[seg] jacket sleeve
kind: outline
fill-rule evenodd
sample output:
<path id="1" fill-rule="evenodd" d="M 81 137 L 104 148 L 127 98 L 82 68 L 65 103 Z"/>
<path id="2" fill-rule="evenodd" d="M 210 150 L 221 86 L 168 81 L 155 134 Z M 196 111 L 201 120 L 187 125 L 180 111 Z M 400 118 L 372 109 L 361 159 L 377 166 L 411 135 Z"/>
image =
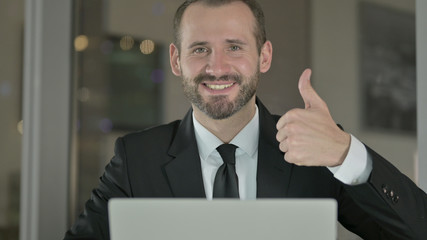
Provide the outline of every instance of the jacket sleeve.
<path id="1" fill-rule="evenodd" d="M 384 236 L 390 236 L 386 239 L 427 239 L 427 195 L 419 188 L 407 177 L 391 164 L 367 146 L 368 155 L 369 153 L 373 162 L 373 168 L 367 183 L 354 186 L 344 185 L 345 190 L 355 203 L 375 221 L 381 229 Z"/>
<path id="2" fill-rule="evenodd" d="M 84 212 L 80 215 L 75 223 L 65 235 L 65 240 L 74 239 L 109 239 L 108 204 L 109 199 L 114 198 L 124 198 L 132 196 L 131 190 L 128 177 L 128 170 L 126 162 L 125 145 L 123 138 L 118 138 L 115 145 L 115 155 L 105 169 L 104 173 L 100 178 L 99 186 L 92 191 L 91 197 L 85 204 Z"/>

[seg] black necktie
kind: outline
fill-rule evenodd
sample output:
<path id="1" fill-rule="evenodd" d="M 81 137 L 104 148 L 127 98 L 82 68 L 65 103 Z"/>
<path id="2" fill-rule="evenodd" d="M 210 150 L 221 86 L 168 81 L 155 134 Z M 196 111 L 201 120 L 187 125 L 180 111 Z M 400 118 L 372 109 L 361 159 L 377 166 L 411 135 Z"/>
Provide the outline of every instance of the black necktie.
<path id="1" fill-rule="evenodd" d="M 223 144 L 217 148 L 217 150 L 221 156 L 224 163 L 221 165 L 216 174 L 213 190 L 213 198 L 239 198 L 238 182 L 238 178 L 236 173 L 235 164 L 235 151 L 237 146 L 230 144 Z"/>

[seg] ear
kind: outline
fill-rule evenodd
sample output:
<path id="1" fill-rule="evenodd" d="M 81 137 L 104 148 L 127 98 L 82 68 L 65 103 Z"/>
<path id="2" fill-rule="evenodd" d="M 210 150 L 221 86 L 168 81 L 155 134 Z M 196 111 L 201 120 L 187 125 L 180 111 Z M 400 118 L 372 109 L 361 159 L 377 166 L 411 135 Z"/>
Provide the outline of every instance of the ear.
<path id="1" fill-rule="evenodd" d="M 270 69 L 271 65 L 273 51 L 272 44 L 270 41 L 266 41 L 263 46 L 261 50 L 260 57 L 260 72 L 263 73 L 267 72 Z"/>
<path id="2" fill-rule="evenodd" d="M 179 51 L 177 47 L 172 43 L 171 42 L 169 51 L 170 55 L 170 61 L 171 69 L 174 75 L 179 76 L 181 76 L 181 68 L 180 64 Z"/>

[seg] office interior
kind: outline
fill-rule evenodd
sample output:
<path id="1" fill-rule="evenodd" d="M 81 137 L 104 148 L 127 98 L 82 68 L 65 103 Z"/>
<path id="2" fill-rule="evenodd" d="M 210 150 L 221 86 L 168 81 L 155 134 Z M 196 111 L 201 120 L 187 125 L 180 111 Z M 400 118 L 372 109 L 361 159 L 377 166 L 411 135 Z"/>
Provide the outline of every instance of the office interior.
<path id="1" fill-rule="evenodd" d="M 113 155 L 115 139 L 127 133 L 182 118 L 190 106 L 183 94 L 180 80 L 170 72 L 168 47 L 172 39 L 172 17 L 181 0 L 80 0 L 66 1 L 44 0 L 0 0 L 0 154 L 0 240 L 31 239 L 60 239 L 82 209 L 104 168 Z M 257 94 L 272 113 L 280 115 L 293 108 L 304 106 L 297 88 L 299 76 L 306 67 L 313 69 L 312 85 L 327 103 L 336 122 L 386 158 L 422 188 L 427 191 L 427 67 L 427 25 L 427 3 L 422 0 L 259 0 L 266 14 L 267 36 L 272 42 L 274 51 L 271 70 L 262 76 Z M 360 238 L 339 227 L 339 239 L 358 239 Z"/>

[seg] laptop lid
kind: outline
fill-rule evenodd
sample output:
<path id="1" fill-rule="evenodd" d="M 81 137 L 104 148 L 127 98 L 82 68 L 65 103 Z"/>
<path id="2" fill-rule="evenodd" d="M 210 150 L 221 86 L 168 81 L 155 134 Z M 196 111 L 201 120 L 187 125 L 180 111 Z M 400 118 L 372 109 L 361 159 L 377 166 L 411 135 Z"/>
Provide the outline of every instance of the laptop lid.
<path id="1" fill-rule="evenodd" d="M 281 239 L 316 239 L 335 240 L 337 236 L 337 205 L 335 200 L 329 199 L 276 199 L 247 201 L 233 200 L 215 200 L 211 201 L 200 199 L 111 199 L 109 203 L 109 219 L 111 240 L 128 240 L 141 239 L 158 240 L 162 239 L 193 240 L 222 240 L 235 239 L 254 240 L 267 239 L 272 240 Z"/>

